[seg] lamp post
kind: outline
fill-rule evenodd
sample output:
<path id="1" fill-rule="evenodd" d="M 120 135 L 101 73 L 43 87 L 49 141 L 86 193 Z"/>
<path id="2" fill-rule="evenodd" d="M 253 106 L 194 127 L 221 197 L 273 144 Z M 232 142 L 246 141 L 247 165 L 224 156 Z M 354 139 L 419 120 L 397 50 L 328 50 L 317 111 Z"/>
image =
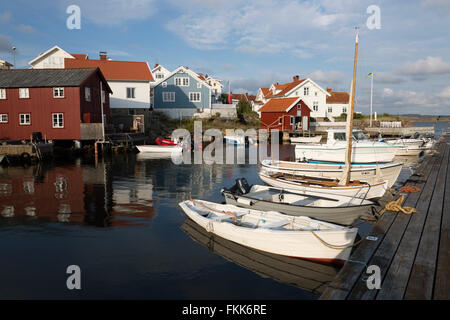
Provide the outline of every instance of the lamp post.
<path id="1" fill-rule="evenodd" d="M 16 47 L 14 46 L 12 47 L 13 59 L 13 67 L 16 68 L 15 64 L 16 66 L 15 55 Z"/>

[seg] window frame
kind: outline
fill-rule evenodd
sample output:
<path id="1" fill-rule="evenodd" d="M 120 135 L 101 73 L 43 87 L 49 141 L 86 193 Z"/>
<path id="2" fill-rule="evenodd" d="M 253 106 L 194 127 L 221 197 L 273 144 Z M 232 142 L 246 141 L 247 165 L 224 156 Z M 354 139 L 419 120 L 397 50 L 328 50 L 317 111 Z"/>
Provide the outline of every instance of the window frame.
<path id="1" fill-rule="evenodd" d="M 129 99 L 135 99 L 136 97 L 136 87 L 127 87 L 126 90 L 126 98 Z M 130 96 L 129 94 L 130 92 Z"/>
<path id="2" fill-rule="evenodd" d="M 0 88 L 0 100 L 5 100 L 7 99 L 6 88 Z"/>
<path id="3" fill-rule="evenodd" d="M 31 125 L 31 113 L 20 113 L 19 116 L 19 125 Z M 28 122 L 22 122 L 22 116 L 28 116 Z"/>
<path id="4" fill-rule="evenodd" d="M 86 102 L 91 102 L 92 98 L 91 100 L 91 92 L 90 87 L 84 87 L 84 91 L 85 99 Z"/>
<path id="5" fill-rule="evenodd" d="M 184 76 L 182 77 L 175 77 L 174 80 L 175 85 L 181 87 L 188 87 L 190 82 L 190 78 L 188 76 Z M 185 82 L 186 80 L 186 84 Z"/>
<path id="6" fill-rule="evenodd" d="M 189 92 L 189 101 L 192 102 L 201 102 L 201 92 Z M 193 101 L 192 96 L 193 94 L 195 98 L 195 95 L 198 95 L 198 100 L 194 100 Z"/>
<path id="7" fill-rule="evenodd" d="M 30 97 L 29 92 L 29 88 L 19 88 L 19 99 L 29 99 Z M 25 95 L 27 96 L 22 96 L 22 94 L 20 93 L 25 92 L 23 90 L 27 90 L 25 91 L 27 94 Z"/>
<path id="8" fill-rule="evenodd" d="M 9 117 L 8 113 L 1 113 L 0 116 L 0 124 L 5 124 L 9 123 Z M 6 116 L 6 120 L 3 120 L 3 116 Z"/>
<path id="9" fill-rule="evenodd" d="M 59 129 L 64 128 L 64 113 L 52 113 L 52 128 Z M 59 122 L 59 117 L 57 119 L 57 124 L 55 127 L 55 116 L 60 116 L 59 115 L 61 116 L 62 124 L 60 127 Z"/>
<path id="10" fill-rule="evenodd" d="M 174 102 L 176 101 L 175 92 L 171 91 L 163 91 L 162 94 L 162 101 L 165 102 Z M 173 99 L 169 99 L 170 96 L 171 98 L 173 94 Z"/>
<path id="11" fill-rule="evenodd" d="M 304 87 L 304 96 L 309 96 L 309 87 Z"/>
<path id="12" fill-rule="evenodd" d="M 53 87 L 53 98 L 65 98 L 65 92 L 64 87 Z M 58 92 L 58 95 L 55 96 L 55 90 L 59 91 Z M 62 96 L 60 95 L 61 93 L 61 89 L 62 91 Z"/>

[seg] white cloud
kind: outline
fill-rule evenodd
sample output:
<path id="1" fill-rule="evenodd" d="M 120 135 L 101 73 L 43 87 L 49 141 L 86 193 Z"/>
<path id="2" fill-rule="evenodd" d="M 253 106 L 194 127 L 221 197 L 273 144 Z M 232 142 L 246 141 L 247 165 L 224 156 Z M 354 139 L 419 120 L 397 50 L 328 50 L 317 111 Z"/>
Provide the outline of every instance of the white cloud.
<path id="1" fill-rule="evenodd" d="M 313 81 L 320 82 L 327 84 L 333 84 L 345 82 L 350 80 L 351 79 L 344 74 L 338 71 L 335 71 L 325 72 L 321 70 L 317 70 L 309 74 L 308 77 L 312 79 Z"/>
<path id="2" fill-rule="evenodd" d="M 125 22 L 133 20 L 142 20 L 148 18 L 156 12 L 155 0 L 129 0 L 125 1 L 119 0 L 78 0 L 76 4 L 80 7 L 82 19 L 86 19 L 92 23 L 102 26 L 110 26 L 119 25 Z M 65 0 L 66 6 L 73 4 L 73 0 Z"/>
<path id="3" fill-rule="evenodd" d="M 26 34 L 32 34 L 36 32 L 35 28 L 31 26 L 23 24 L 21 24 L 15 27 L 18 31 L 19 31 Z"/>
<path id="4" fill-rule="evenodd" d="M 383 97 L 388 97 L 393 96 L 394 92 L 392 89 L 388 88 L 384 88 L 383 91 Z"/>
<path id="5" fill-rule="evenodd" d="M 399 73 L 408 75 L 419 76 L 435 74 L 439 74 L 450 73 L 450 62 L 443 61 L 441 57 L 433 57 L 429 56 L 425 59 L 420 59 L 416 61 L 412 62 L 407 62 L 402 65 L 398 70 Z"/>
<path id="6" fill-rule="evenodd" d="M 446 99 L 450 99 L 450 86 L 449 86 L 445 88 L 438 94 L 437 95 L 438 97 Z"/>

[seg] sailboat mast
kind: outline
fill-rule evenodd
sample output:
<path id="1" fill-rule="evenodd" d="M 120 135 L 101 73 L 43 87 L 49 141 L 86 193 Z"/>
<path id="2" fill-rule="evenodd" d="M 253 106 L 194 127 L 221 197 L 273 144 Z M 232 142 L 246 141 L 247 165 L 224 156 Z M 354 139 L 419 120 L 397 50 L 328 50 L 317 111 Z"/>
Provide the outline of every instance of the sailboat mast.
<path id="1" fill-rule="evenodd" d="M 354 112 L 355 90 L 356 80 L 357 58 L 358 47 L 359 35 L 357 30 L 355 42 L 354 68 L 353 72 L 352 87 L 351 94 L 350 111 L 347 116 L 350 117 L 349 121 L 349 128 L 347 138 L 348 145 L 347 152 L 347 158 L 346 158 L 348 162 L 346 166 L 347 171 L 345 185 L 349 184 L 350 178 L 351 165 L 351 161 L 353 134 L 353 116 Z"/>

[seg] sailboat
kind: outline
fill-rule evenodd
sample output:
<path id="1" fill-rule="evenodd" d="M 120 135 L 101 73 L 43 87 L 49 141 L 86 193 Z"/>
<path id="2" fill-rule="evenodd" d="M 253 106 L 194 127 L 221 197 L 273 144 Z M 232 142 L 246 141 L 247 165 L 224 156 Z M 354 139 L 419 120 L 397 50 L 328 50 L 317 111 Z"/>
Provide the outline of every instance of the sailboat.
<path id="1" fill-rule="evenodd" d="M 350 180 L 352 157 L 353 131 L 353 118 L 355 95 L 356 73 L 359 35 L 357 31 L 355 42 L 355 52 L 353 76 L 351 90 L 351 96 L 350 111 L 347 116 L 346 135 L 345 135 L 347 142 L 345 150 L 345 165 L 342 171 L 342 176 L 338 179 L 321 179 L 304 176 L 300 177 L 282 173 L 271 173 L 260 172 L 259 176 L 265 183 L 275 187 L 295 190 L 320 192 L 328 194 L 337 194 L 366 199 L 379 198 L 384 194 L 388 187 L 388 180 L 375 181 L 371 183 L 365 183 L 355 180 Z"/>

